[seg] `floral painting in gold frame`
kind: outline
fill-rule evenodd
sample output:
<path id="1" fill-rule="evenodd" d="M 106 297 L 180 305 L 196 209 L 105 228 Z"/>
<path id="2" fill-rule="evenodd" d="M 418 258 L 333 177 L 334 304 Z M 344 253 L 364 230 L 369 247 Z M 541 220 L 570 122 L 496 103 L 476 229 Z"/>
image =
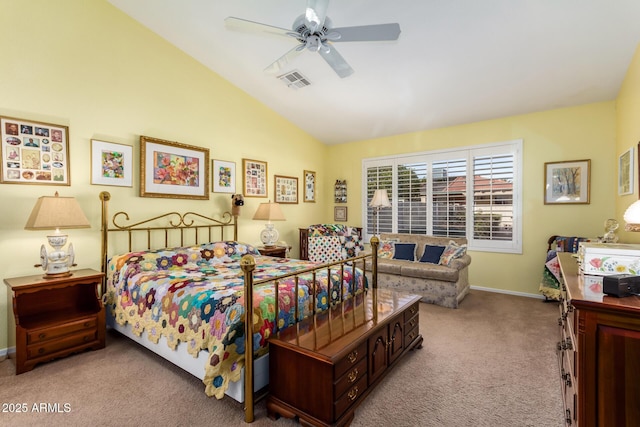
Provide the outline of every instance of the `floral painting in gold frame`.
<path id="1" fill-rule="evenodd" d="M 152 197 L 198 199 L 209 200 L 209 149 L 145 136 L 140 136 L 140 193 L 141 197 Z"/>

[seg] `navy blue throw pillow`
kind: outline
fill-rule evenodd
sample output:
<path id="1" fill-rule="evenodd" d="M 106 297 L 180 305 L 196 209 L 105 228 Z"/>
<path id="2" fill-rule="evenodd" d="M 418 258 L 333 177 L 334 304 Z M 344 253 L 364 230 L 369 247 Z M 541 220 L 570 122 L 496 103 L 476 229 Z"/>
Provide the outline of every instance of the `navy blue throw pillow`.
<path id="1" fill-rule="evenodd" d="M 445 249 L 445 246 L 440 246 L 426 245 L 422 256 L 419 262 L 424 262 L 428 263 L 439 264 L 439 260 Z"/>
<path id="2" fill-rule="evenodd" d="M 416 243 L 394 243 L 394 252 L 393 259 L 415 261 L 415 251 Z"/>

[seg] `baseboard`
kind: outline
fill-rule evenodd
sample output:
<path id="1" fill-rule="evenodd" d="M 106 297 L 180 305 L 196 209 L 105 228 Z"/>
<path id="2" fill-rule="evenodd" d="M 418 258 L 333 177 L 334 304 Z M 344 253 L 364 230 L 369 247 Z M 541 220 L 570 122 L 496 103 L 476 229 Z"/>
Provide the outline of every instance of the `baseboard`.
<path id="1" fill-rule="evenodd" d="M 15 354 L 15 347 L 9 347 L 11 348 L 0 349 L 0 362 L 5 360 L 7 358 L 14 354 Z"/>
<path id="2" fill-rule="evenodd" d="M 490 292 L 506 294 L 531 298 L 540 299 L 544 299 L 544 296 L 537 294 L 533 294 L 513 291 L 484 287 L 474 286 L 470 286 L 470 289 L 475 290 Z"/>

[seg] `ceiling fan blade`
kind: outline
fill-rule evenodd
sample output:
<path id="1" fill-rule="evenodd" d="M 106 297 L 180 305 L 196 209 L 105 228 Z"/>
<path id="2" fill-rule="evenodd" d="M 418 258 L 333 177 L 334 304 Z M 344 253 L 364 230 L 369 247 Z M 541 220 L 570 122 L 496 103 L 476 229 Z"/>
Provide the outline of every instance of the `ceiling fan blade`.
<path id="1" fill-rule="evenodd" d="M 319 53 L 338 75 L 339 77 L 343 78 L 347 77 L 352 74 L 354 71 L 334 47 L 324 42 L 319 50 Z"/>
<path id="2" fill-rule="evenodd" d="M 300 44 L 290 50 L 271 64 L 264 69 L 265 72 L 270 73 L 274 73 L 278 72 L 287 65 L 304 50 L 306 44 Z"/>
<path id="3" fill-rule="evenodd" d="M 289 37 L 291 30 L 273 26 L 239 18 L 235 17 L 226 17 L 225 20 L 225 25 L 227 29 L 236 30 L 250 32 L 265 32 L 273 34 L 285 36 Z"/>
<path id="4" fill-rule="evenodd" d="M 309 27 L 311 34 L 312 34 L 321 29 L 322 29 L 325 20 L 329 2 L 329 0 L 307 0 L 307 6 L 305 12 L 305 22 L 308 29 Z"/>
<path id="5" fill-rule="evenodd" d="M 398 23 L 390 23 L 386 24 L 381 24 L 335 28 L 330 29 L 329 37 L 332 41 L 337 42 L 368 41 L 376 41 L 397 40 L 401 31 Z M 339 37 L 335 37 L 334 33 L 338 33 Z"/>

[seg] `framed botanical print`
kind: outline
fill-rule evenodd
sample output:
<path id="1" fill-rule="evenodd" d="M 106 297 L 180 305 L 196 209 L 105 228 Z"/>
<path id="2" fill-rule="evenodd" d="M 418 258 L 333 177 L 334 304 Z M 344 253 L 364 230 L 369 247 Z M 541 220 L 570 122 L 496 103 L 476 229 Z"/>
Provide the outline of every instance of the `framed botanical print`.
<path id="1" fill-rule="evenodd" d="M 618 173 L 618 194 L 623 195 L 632 194 L 634 191 L 633 187 L 634 167 L 633 147 L 630 147 L 629 149 L 619 156 Z"/>
<path id="2" fill-rule="evenodd" d="M 153 197 L 198 199 L 209 200 L 208 178 L 209 166 L 209 150 L 204 148 L 149 137 L 140 136 L 140 193 L 141 197 Z"/>
<path id="3" fill-rule="evenodd" d="M 236 166 L 235 162 L 219 160 L 214 159 L 212 162 L 212 168 L 213 192 L 230 193 L 236 193 Z"/>
<path id="4" fill-rule="evenodd" d="M 0 182 L 7 183 L 49 185 L 70 185 L 69 142 L 69 128 L 65 126 L 10 117 L 0 117 L 0 133 L 1 137 L 0 150 Z"/>
<path id="5" fill-rule="evenodd" d="M 267 197 L 268 190 L 267 177 L 267 162 L 248 159 L 243 159 L 243 193 L 245 197 Z"/>
<path id="6" fill-rule="evenodd" d="M 274 180 L 275 196 L 274 198 L 276 203 L 291 204 L 298 204 L 298 178 L 296 177 L 283 176 L 275 175 Z"/>
<path id="7" fill-rule="evenodd" d="M 544 204 L 590 204 L 590 159 L 584 160 L 553 162 L 545 162 Z"/>
<path id="8" fill-rule="evenodd" d="M 316 191 L 316 173 L 312 171 L 304 170 L 304 191 L 303 198 L 304 202 L 316 202 L 316 197 L 315 193 Z"/>
<path id="9" fill-rule="evenodd" d="M 132 176 L 133 148 L 127 145 L 97 140 L 91 140 L 91 184 L 132 187 Z"/>

